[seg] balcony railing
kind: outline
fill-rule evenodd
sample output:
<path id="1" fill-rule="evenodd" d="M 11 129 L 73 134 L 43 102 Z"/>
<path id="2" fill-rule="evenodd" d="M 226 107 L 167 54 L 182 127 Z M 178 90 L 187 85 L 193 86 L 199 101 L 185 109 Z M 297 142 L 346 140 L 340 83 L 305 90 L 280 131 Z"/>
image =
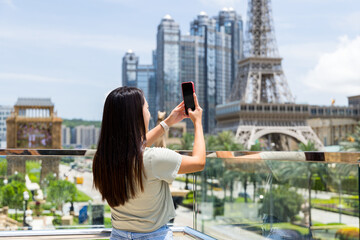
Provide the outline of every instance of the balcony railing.
<path id="1" fill-rule="evenodd" d="M 48 230 L 36 231 L 14 231 L 0 232 L 0 238 L 7 238 L 13 240 L 21 240 L 25 239 L 27 240 L 50 239 L 109 239 L 111 232 L 111 228 L 91 229 L 60 230 L 52 231 Z M 173 233 L 174 239 L 188 239 L 211 240 L 215 240 L 215 239 L 189 227 L 170 227 Z"/>
<path id="2" fill-rule="evenodd" d="M 284 237 L 291 239 L 359 239 L 359 199 L 360 153 L 288 152 L 262 153 L 260 158 L 256 152 L 221 152 L 209 151 L 207 155 L 207 163 L 204 171 L 186 176 L 180 174 L 171 186 L 175 203 L 178 207 L 173 229 L 175 239 L 250 239 L 278 239 Z M 75 182 L 78 189 L 92 197 L 92 202 L 85 201 L 74 203 L 74 220 L 82 217 L 79 210 L 86 206 L 88 214 L 87 224 L 96 224 L 100 221 L 100 229 L 69 229 L 53 230 L 62 224 L 61 228 L 82 227 L 76 220 L 70 227 L 65 219 L 61 222 L 61 214 L 68 215 L 70 204 L 66 203 L 62 211 L 45 209 L 36 217 L 36 203 L 30 199 L 28 205 L 33 211 L 32 222 L 25 218 L 25 223 L 31 225 L 33 230 L 25 231 L 0 232 L 0 237 L 7 237 L 13 239 L 67 239 L 105 239 L 109 237 L 111 224 L 108 208 L 94 206 L 104 204 L 96 191 L 92 189 L 91 161 L 95 150 L 8 150 L 0 150 L 0 185 L 9 184 L 11 179 L 16 179 L 15 175 L 25 172 L 33 182 L 37 182 L 43 191 L 44 198 L 49 194 L 49 188 L 47 175 Z M 23 229 L 23 205 L 18 212 L 18 225 L 15 229 Z M 48 218 L 48 224 L 40 228 L 38 220 Z M 55 204 L 41 201 L 41 208 L 48 208 Z M 14 218 L 15 210 L 9 210 L 7 216 Z M 99 209 L 102 216 L 96 216 L 95 209 Z M 187 151 L 178 151 L 182 154 L 192 154 Z M 49 221 L 50 217 L 59 221 Z M 0 228 L 2 223 L 0 212 Z"/>

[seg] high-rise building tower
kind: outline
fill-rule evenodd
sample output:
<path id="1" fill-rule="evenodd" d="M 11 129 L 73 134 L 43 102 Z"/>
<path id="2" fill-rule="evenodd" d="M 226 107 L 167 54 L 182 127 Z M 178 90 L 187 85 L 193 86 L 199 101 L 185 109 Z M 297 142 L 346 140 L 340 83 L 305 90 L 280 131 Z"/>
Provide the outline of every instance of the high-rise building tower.
<path id="1" fill-rule="evenodd" d="M 222 27 L 224 28 L 226 34 L 229 34 L 231 37 L 231 86 L 235 80 L 237 75 L 238 61 L 244 57 L 243 52 L 243 22 L 241 16 L 237 14 L 235 10 L 231 8 L 224 8 L 221 10 L 216 18 L 218 31 L 220 32 Z"/>
<path id="2" fill-rule="evenodd" d="M 132 50 L 128 50 L 123 59 L 123 71 L 122 73 L 123 77 L 122 81 L 124 86 L 131 86 L 139 88 L 144 92 L 145 97 L 147 100 L 149 105 L 149 109 L 152 117 L 150 121 L 150 127 L 153 127 L 155 123 L 156 113 L 156 86 L 155 67 L 154 63 L 155 57 L 153 52 L 153 63 L 146 65 L 139 64 L 139 59 Z"/>
<path id="3" fill-rule="evenodd" d="M 155 74 L 156 85 L 149 84 L 147 91 L 144 82 L 140 83 L 139 74 L 145 74 L 147 67 L 138 65 L 138 59 L 133 52 L 128 52 L 123 59 L 123 85 L 129 85 L 128 76 L 133 76 L 134 81 L 132 86 L 137 86 L 148 92 L 147 97 L 150 105 L 156 95 L 156 109 L 150 109 L 152 116 L 156 119 L 157 111 L 166 111 L 167 115 L 182 100 L 181 87 L 181 82 L 193 81 L 200 105 L 203 107 L 204 111 L 203 115 L 204 131 L 208 133 L 215 129 L 215 106 L 219 104 L 224 104 L 230 95 L 232 83 L 236 77 L 237 63 L 242 56 L 242 22 L 241 17 L 231 8 L 220 11 L 218 16 L 210 18 L 205 12 L 201 12 L 190 24 L 190 34 L 180 36 L 180 26 L 168 14 L 163 18 L 158 26 L 157 35 L 157 45 L 156 50 L 153 54 L 153 62 Z M 188 124 L 188 129 L 191 128 L 192 124 Z M 135 77 L 134 69 L 137 69 Z"/>
<path id="4" fill-rule="evenodd" d="M 139 59 L 131 49 L 129 49 L 123 58 L 122 69 L 122 85 L 125 86 L 132 86 L 137 87 L 137 72 L 136 72 L 138 65 Z"/>
<path id="5" fill-rule="evenodd" d="M 215 129 L 215 105 L 225 103 L 226 97 L 230 92 L 231 88 L 231 46 L 231 35 L 226 33 L 226 26 L 220 26 L 215 18 L 209 18 L 205 12 L 201 12 L 193 22 L 191 22 L 190 29 L 191 36 L 182 36 L 181 49 L 181 77 L 182 81 L 188 81 L 189 69 L 193 68 L 195 79 L 196 90 L 199 102 L 203 107 L 204 111 L 203 115 L 204 117 L 203 122 L 205 132 L 210 132 Z"/>
<path id="6" fill-rule="evenodd" d="M 170 15 L 165 15 L 158 26 L 157 35 L 156 62 L 157 92 L 156 96 L 157 110 L 164 111 L 169 114 L 174 107 L 181 101 L 180 78 L 180 30 L 179 26 Z"/>

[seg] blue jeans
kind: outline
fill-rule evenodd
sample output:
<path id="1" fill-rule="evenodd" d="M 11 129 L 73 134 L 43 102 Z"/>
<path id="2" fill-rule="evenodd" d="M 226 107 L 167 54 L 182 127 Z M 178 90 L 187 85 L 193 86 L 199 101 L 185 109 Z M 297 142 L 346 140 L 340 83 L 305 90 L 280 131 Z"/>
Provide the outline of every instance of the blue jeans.
<path id="1" fill-rule="evenodd" d="M 157 240 L 173 240 L 173 234 L 169 227 L 165 225 L 159 228 L 159 229 L 152 232 L 145 233 L 131 232 L 121 230 L 113 228 L 112 227 L 112 232 L 110 238 L 110 240 Z"/>

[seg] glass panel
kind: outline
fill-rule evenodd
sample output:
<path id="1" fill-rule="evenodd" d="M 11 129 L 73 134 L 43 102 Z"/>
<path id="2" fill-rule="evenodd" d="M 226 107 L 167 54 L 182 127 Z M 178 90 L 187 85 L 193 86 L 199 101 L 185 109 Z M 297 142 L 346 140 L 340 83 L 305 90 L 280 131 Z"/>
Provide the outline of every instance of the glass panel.
<path id="1" fill-rule="evenodd" d="M 0 156 L 0 231 L 9 230 L 29 230 L 70 229 L 107 228 L 111 228 L 111 214 L 109 205 L 101 199 L 100 193 L 93 189 L 92 162 L 94 150 L 87 156 L 33 156 L 29 155 L 17 156 Z M 170 188 L 178 217 L 169 225 L 180 227 L 193 227 L 193 199 L 183 201 L 188 193 L 193 189 L 194 180 L 192 175 L 179 175 Z M 1 220 L 5 218 L 5 222 L 2 226 Z M 57 150 L 60 154 L 63 150 Z"/>
<path id="2" fill-rule="evenodd" d="M 358 177 L 359 169 L 357 164 L 262 160 L 231 158 L 208 158 L 205 170 L 199 176 L 197 180 L 197 204 L 196 229 L 218 239 L 342 239 L 347 235 L 354 235 L 354 239 L 358 239 L 359 217 L 359 194 Z"/>

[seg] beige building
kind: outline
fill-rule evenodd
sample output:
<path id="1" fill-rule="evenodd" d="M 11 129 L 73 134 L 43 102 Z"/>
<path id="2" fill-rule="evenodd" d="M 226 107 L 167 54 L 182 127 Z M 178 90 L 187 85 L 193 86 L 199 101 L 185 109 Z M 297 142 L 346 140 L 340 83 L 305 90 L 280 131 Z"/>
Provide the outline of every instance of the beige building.
<path id="1" fill-rule="evenodd" d="M 62 119 L 56 116 L 54 109 L 54 105 L 49 98 L 19 98 L 14 106 L 14 110 L 6 120 L 7 130 L 7 148 L 37 149 L 61 149 L 61 127 Z"/>
<path id="2" fill-rule="evenodd" d="M 313 130 L 325 146 L 330 145 L 338 145 L 340 141 L 346 140 L 348 136 L 354 133 L 357 123 L 357 119 L 347 118 L 313 118 L 307 120 L 307 123 Z"/>

